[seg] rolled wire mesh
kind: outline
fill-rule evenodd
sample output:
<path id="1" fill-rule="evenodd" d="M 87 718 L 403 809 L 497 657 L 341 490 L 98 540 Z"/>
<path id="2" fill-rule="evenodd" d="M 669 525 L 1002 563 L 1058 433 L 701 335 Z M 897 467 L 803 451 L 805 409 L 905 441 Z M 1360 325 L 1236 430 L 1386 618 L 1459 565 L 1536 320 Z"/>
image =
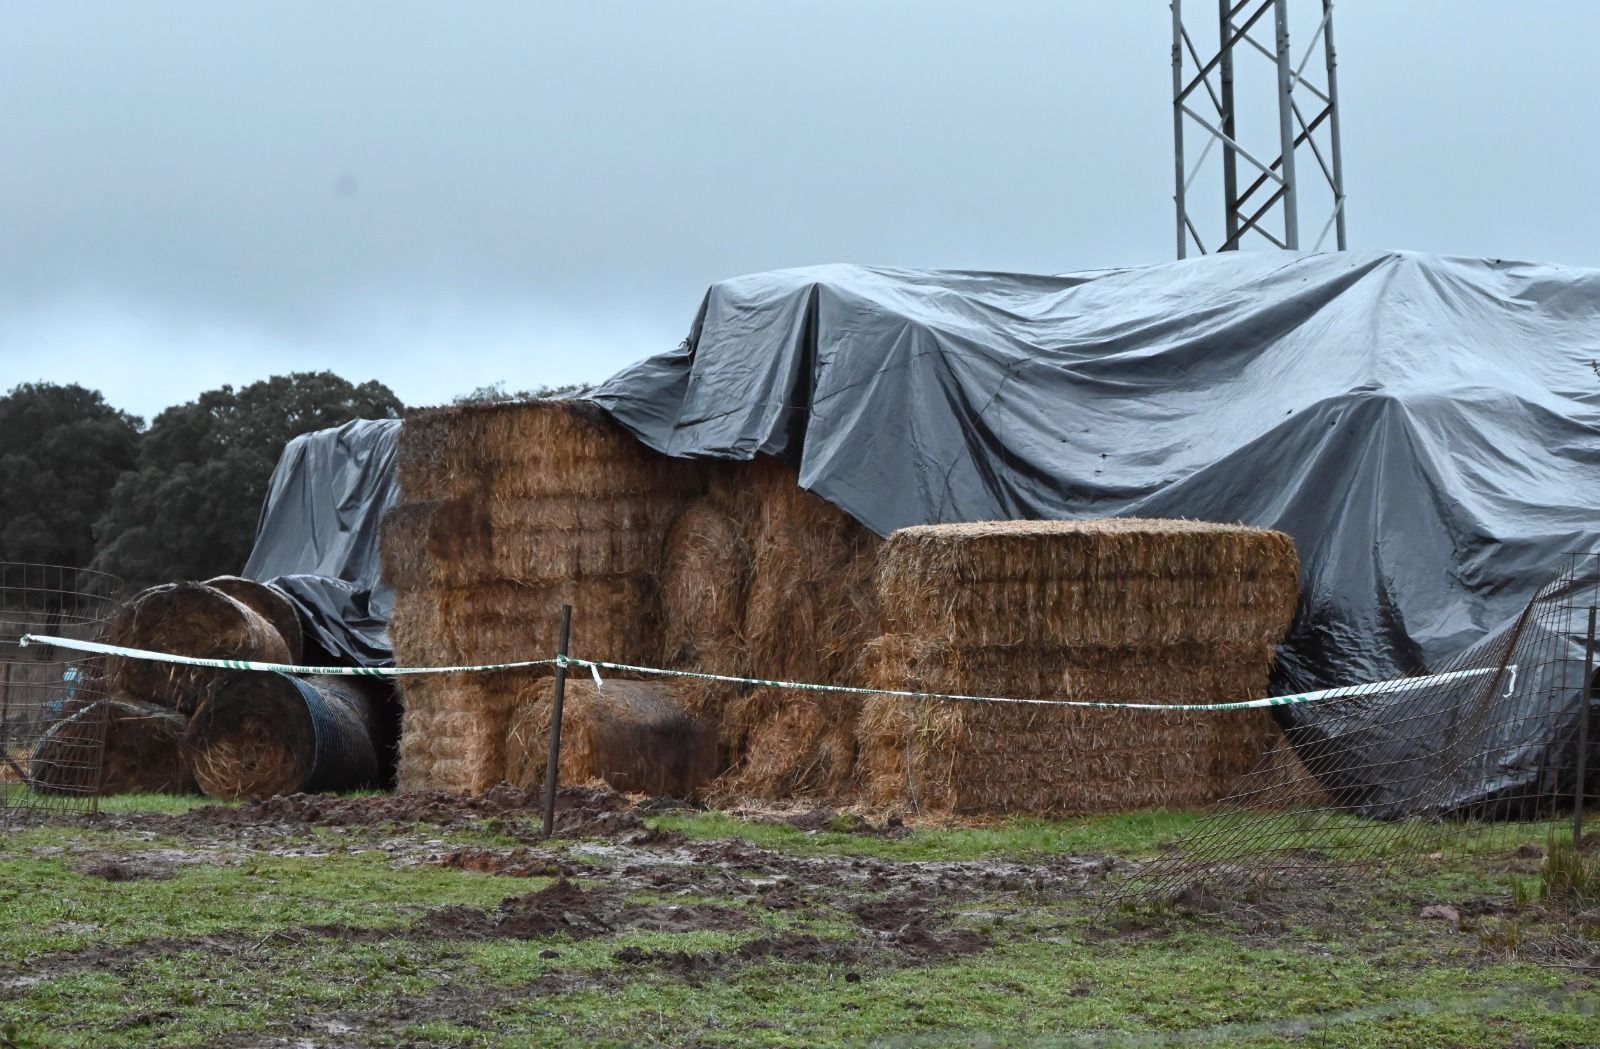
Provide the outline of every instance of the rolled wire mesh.
<path id="1" fill-rule="evenodd" d="M 98 640 L 118 606 L 121 583 L 112 576 L 86 570 L 38 564 L 0 563 L 0 824 L 22 820 L 33 814 L 91 810 L 100 784 L 108 718 L 103 659 L 47 644 L 20 645 L 23 634 L 38 634 L 77 640 Z"/>
<path id="2" fill-rule="evenodd" d="M 1501 849 L 1526 838 L 1528 822 L 1569 828 L 1576 808 L 1596 798 L 1596 736 L 1585 676 L 1590 661 L 1589 610 L 1600 603 L 1600 556 L 1574 553 L 1535 595 L 1517 619 L 1432 673 L 1477 671 L 1464 679 L 1437 684 L 1420 677 L 1417 686 L 1281 709 L 1283 734 L 1253 771 L 1218 805 L 1161 855 L 1112 889 L 1111 902 L 1149 901 L 1175 897 L 1197 886 L 1223 893 L 1340 871 L 1397 871 L 1427 858 L 1457 851 Z"/>

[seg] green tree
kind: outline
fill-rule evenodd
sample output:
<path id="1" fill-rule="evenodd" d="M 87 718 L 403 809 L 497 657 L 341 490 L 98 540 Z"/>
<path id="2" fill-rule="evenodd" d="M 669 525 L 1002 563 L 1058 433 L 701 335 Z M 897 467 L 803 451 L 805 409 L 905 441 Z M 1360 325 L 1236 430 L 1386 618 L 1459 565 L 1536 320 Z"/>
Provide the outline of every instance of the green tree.
<path id="1" fill-rule="evenodd" d="M 141 443 L 137 466 L 116 483 L 107 512 L 94 527 L 98 543 L 95 566 L 141 586 L 181 579 L 199 579 L 238 571 L 249 555 L 260 510 L 272 471 L 286 443 L 297 435 L 363 418 L 398 418 L 403 406 L 391 390 L 376 381 L 355 385 L 330 372 L 281 375 L 234 390 L 230 385 L 203 393 L 194 401 L 167 409 L 157 416 Z"/>
<path id="2" fill-rule="evenodd" d="M 452 401 L 456 404 L 465 404 L 489 402 L 516 402 L 565 398 L 588 388 L 586 384 L 542 385 L 532 390 L 508 391 L 503 380 L 491 384 L 478 387 L 467 393 L 458 395 Z"/>
<path id="3" fill-rule="evenodd" d="M 75 384 L 28 383 L 17 386 L 0 399 L 0 561 L 58 564 L 73 567 L 87 565 L 94 554 L 93 524 L 104 511 L 119 475 L 135 466 L 141 420 L 109 406 L 100 393 Z"/>

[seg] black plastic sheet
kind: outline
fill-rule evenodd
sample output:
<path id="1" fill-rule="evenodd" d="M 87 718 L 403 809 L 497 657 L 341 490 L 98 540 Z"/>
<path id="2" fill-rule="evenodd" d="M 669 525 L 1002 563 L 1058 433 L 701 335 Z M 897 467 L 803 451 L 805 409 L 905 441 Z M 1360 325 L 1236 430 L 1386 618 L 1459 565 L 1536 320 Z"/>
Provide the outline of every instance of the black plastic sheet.
<path id="1" fill-rule="evenodd" d="M 393 593 L 381 581 L 379 539 L 382 517 L 398 498 L 393 466 L 401 423 L 397 420 L 360 420 L 295 438 L 285 448 L 272 477 L 259 522 L 254 547 L 242 575 L 277 586 L 295 604 L 308 640 L 323 651 L 311 655 L 343 664 L 363 666 L 391 666 L 394 660 L 386 628 L 393 606 Z"/>

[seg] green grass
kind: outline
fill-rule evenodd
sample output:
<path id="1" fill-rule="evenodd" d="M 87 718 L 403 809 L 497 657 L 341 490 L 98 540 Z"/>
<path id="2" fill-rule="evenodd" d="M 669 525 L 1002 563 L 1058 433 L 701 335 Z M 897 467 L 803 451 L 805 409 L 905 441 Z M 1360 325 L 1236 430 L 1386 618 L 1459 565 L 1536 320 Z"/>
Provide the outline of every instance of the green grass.
<path id="1" fill-rule="evenodd" d="M 762 873 L 763 883 L 795 881 L 804 905 L 770 906 L 765 895 L 714 892 L 734 870 L 718 866 L 714 849 L 687 864 L 708 879 L 692 892 L 651 883 L 649 862 L 626 883 L 627 851 L 602 857 L 555 842 L 552 855 L 584 862 L 582 884 L 619 893 L 634 908 L 716 904 L 746 917 L 745 927 L 663 932 L 622 924 L 595 938 L 456 940 L 411 935 L 411 925 L 442 906 L 485 908 L 549 885 L 416 863 L 424 840 L 446 847 L 500 840 L 487 826 L 146 832 L 134 826 L 40 825 L 0 835 L 0 1046 L 126 1047 L 294 1044 L 373 1046 L 722 1045 L 752 1046 L 951 1045 L 1158 1045 L 1483 1047 L 1600 1045 L 1600 979 L 1528 961 L 1553 936 L 1595 935 L 1539 903 L 1536 878 L 1467 831 L 1460 849 L 1401 875 L 1280 893 L 1213 912 L 1104 910 L 1087 891 L 1028 892 L 969 882 L 951 890 L 925 869 L 872 866 L 887 861 L 1041 862 L 1081 854 L 1149 855 L 1194 823 L 1189 813 L 1159 813 L 1070 821 L 1017 820 L 979 828 L 917 828 L 898 838 L 743 821 L 721 814 L 668 813 L 651 821 L 697 842 L 739 838 L 806 863 Z M 940 929 L 979 931 L 992 945 L 969 955 L 929 959 L 902 953 L 862 927 L 852 908 L 909 892 Z M 854 952 L 808 962 L 740 951 L 758 938 L 802 936 Z M 1418 916 L 1424 904 L 1492 900 L 1499 912 L 1451 923 Z M 133 866 L 166 863 L 170 878 L 110 882 L 87 871 L 109 858 Z M 116 799 L 117 811 L 183 812 L 183 801 Z M 838 857 L 838 880 L 803 881 L 824 857 Z M 399 858 L 370 846 L 399 836 L 419 843 Z M 628 947 L 660 953 L 661 964 L 618 960 Z M 322 925 L 374 931 L 354 938 L 315 932 Z"/>

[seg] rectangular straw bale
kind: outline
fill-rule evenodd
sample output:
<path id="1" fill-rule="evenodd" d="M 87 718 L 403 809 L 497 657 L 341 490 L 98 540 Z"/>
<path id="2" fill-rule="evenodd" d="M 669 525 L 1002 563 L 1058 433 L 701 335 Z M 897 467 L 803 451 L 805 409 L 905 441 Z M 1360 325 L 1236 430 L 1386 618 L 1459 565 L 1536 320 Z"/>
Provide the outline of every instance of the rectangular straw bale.
<path id="1" fill-rule="evenodd" d="M 717 773 L 717 744 L 715 727 L 689 714 L 679 700 L 677 683 L 607 678 L 602 689 L 586 678 L 569 677 L 564 698 L 560 783 L 603 781 L 615 790 L 688 798 L 696 795 Z M 547 682 L 524 698 L 511 718 L 506 741 L 508 782 L 523 788 L 542 786 L 546 774 L 553 682 Z"/>
<path id="2" fill-rule="evenodd" d="M 866 701 L 860 723 L 861 777 L 875 804 L 904 804 L 965 814 L 1097 812 L 1203 804 L 1219 799 L 1259 758 L 1272 721 L 1265 711 L 1168 713 L 974 703 L 875 696 Z M 1098 650 L 1054 649 L 1055 665 L 1043 667 L 1052 650 L 1036 645 L 1028 659 L 1010 663 L 1006 654 L 967 650 L 944 640 L 888 635 L 869 645 L 868 677 L 875 686 L 922 692 L 1164 703 L 1229 701 L 1263 695 L 1270 663 L 1268 652 L 1258 647 L 1219 652 L 1201 647 Z M 1053 679 L 1063 684 L 1053 692 L 1008 688 Z"/>
<path id="3" fill-rule="evenodd" d="M 456 405 L 407 416 L 397 455 L 397 474 L 401 490 L 408 502 L 468 497 L 487 491 L 524 498 L 583 495 L 600 496 L 672 492 L 691 497 L 703 488 L 703 473 L 697 463 L 665 457 L 643 445 L 595 405 L 570 399 Z"/>
<path id="4" fill-rule="evenodd" d="M 662 530 L 636 530 L 600 527 L 577 530 L 538 530 L 531 527 L 508 528 L 494 525 L 482 514 L 477 522 L 459 509 L 464 500 L 399 505 L 386 516 L 382 544 L 385 580 L 398 591 L 457 588 L 503 580 L 534 584 L 548 584 L 594 577 L 647 576 L 657 572 L 662 546 Z"/>
<path id="5" fill-rule="evenodd" d="M 512 712 L 536 680 L 526 673 L 512 672 L 415 677 L 402 685 L 405 707 L 398 786 L 404 791 L 429 789 L 478 794 L 504 780 L 506 769 L 505 740 Z"/>
<path id="6" fill-rule="evenodd" d="M 902 529 L 890 537 L 879 563 L 877 590 L 887 631 L 957 638 L 968 645 L 1012 645 L 1048 637 L 1064 645 L 1112 646 L 1189 642 L 1232 645 L 1274 643 L 1292 617 L 1298 593 L 1298 561 L 1290 538 L 1274 531 L 1192 521 L 1113 519 L 1086 521 L 1026 521 L 924 526 Z"/>
<path id="7" fill-rule="evenodd" d="M 465 587 L 398 594 L 389 630 L 399 662 L 408 666 L 450 666 L 547 659 L 557 651 L 560 606 L 566 602 L 574 606 L 571 653 L 589 658 L 655 664 L 660 656 L 656 583 L 647 577 L 621 576 L 555 584 L 527 586 L 504 581 Z"/>

